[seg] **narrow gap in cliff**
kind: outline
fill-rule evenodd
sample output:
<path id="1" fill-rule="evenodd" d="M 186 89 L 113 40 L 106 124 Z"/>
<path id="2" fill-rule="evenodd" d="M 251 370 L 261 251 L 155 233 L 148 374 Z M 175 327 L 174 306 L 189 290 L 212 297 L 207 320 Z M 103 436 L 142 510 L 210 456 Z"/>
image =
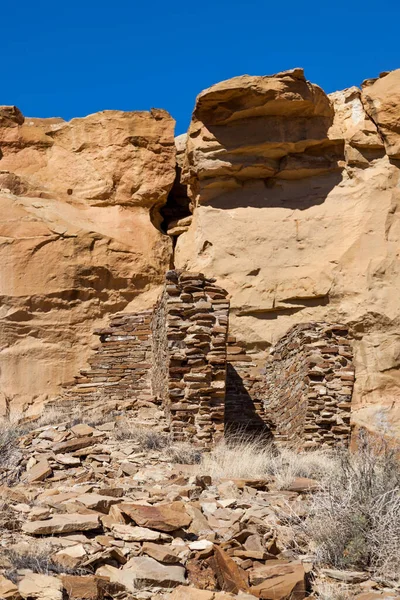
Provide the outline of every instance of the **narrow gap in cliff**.
<path id="1" fill-rule="evenodd" d="M 172 188 L 168 196 L 166 204 L 160 208 L 161 221 L 160 225 L 161 231 L 170 235 L 175 238 L 186 230 L 190 224 L 192 214 L 190 208 L 190 201 L 187 194 L 187 187 L 181 183 L 181 169 L 177 164 L 176 169 L 176 177 Z"/>

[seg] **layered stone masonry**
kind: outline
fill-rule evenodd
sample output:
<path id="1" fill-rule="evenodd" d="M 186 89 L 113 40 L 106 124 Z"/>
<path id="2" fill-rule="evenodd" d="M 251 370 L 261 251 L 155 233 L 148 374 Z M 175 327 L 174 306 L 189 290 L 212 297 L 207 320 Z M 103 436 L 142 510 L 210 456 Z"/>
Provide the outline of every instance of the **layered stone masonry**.
<path id="1" fill-rule="evenodd" d="M 90 369 L 82 370 L 73 383 L 66 384 L 63 400 L 91 405 L 99 401 L 105 404 L 114 403 L 116 408 L 122 408 L 132 406 L 141 400 L 153 400 L 150 373 L 152 365 L 152 333 L 151 329 L 152 311 L 148 310 L 137 313 L 123 313 L 117 314 L 112 318 L 108 327 L 95 330 L 95 334 L 99 336 L 100 345 L 94 355 L 89 358 Z"/>
<path id="2" fill-rule="evenodd" d="M 301 441 L 304 448 L 309 448 L 325 445 L 332 446 L 341 443 L 348 445 L 350 434 L 350 419 L 351 401 L 355 376 L 352 360 L 352 351 L 348 328 L 344 325 L 315 322 L 295 325 L 287 332 L 271 350 L 270 358 L 265 370 L 264 389 L 264 410 L 270 419 L 273 437 L 277 442 L 294 443 Z"/>
<path id="3" fill-rule="evenodd" d="M 206 278 L 203 274 L 177 271 L 173 270 L 167 273 L 164 291 L 156 307 L 153 322 L 153 354 L 154 358 L 153 381 L 153 390 L 162 402 L 169 417 L 171 433 L 174 441 L 191 441 L 207 448 L 223 435 L 226 374 L 226 351 L 229 310 L 227 292 L 215 284 L 215 280 Z"/>
<path id="4" fill-rule="evenodd" d="M 228 334 L 229 303 L 226 291 L 201 274 L 173 270 L 168 272 L 163 292 L 154 310 L 117 314 L 111 319 L 109 327 L 96 330 L 101 345 L 89 360 L 90 368 L 81 371 L 73 383 L 66 385 L 63 401 L 88 406 L 105 405 L 120 409 L 133 407 L 143 401 L 162 403 L 169 421 L 172 436 L 175 441 L 190 441 L 207 448 L 226 432 L 244 432 L 273 438 L 282 443 L 301 443 L 306 448 L 348 442 L 350 434 L 350 415 L 354 376 L 351 345 L 348 330 L 344 325 L 321 323 L 297 324 L 271 349 L 266 368 L 264 353 L 247 353 L 245 343 Z"/>

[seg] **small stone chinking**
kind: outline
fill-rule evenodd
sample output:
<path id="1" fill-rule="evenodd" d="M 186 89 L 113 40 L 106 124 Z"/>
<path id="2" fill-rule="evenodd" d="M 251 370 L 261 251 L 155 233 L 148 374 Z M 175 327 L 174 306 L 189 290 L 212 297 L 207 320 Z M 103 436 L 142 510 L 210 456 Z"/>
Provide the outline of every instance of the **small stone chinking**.
<path id="1" fill-rule="evenodd" d="M 209 446 L 224 434 L 224 410 L 226 375 L 226 351 L 229 311 L 229 302 L 226 291 L 217 285 L 213 278 L 206 278 L 203 274 L 172 270 L 167 273 L 164 291 L 156 307 L 153 322 L 153 342 L 155 366 L 153 370 L 153 391 L 159 394 L 169 415 L 172 438 L 176 441 L 192 440 L 205 447 Z"/>

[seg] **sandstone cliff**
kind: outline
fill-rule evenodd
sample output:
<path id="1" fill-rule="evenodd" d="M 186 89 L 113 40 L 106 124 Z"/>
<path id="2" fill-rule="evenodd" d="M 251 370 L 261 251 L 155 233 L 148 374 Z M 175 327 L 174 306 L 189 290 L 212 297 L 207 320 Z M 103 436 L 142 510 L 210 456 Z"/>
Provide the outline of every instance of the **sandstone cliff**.
<path id="1" fill-rule="evenodd" d="M 1 413 L 7 411 L 9 404 L 15 411 L 55 395 L 63 382 L 70 380 L 85 365 L 92 341 L 92 329 L 107 315 L 123 309 L 140 295 L 153 291 L 162 280 L 171 258 L 171 241 L 152 224 L 151 213 L 157 222 L 158 207 L 164 204 L 175 177 L 174 121 L 165 111 L 133 112 L 106 111 L 66 123 L 60 119 L 25 119 L 16 107 L 2 107 L 0 111 L 0 184 L 1 221 L 0 230 L 0 331 L 1 371 L 0 375 Z"/>
<path id="2" fill-rule="evenodd" d="M 231 330 L 255 349 L 263 349 L 275 342 L 293 323 L 316 320 L 351 323 L 355 340 L 356 381 L 353 418 L 355 422 L 400 433 L 400 337 L 398 331 L 400 308 L 397 290 L 400 284 L 399 257 L 399 201 L 400 93 L 400 70 L 364 83 L 362 92 L 356 87 L 327 96 L 319 87 L 308 82 L 299 68 L 270 77 L 238 77 L 211 87 L 198 95 L 188 136 L 183 178 L 194 208 L 193 221 L 188 231 L 178 238 L 174 261 L 177 266 L 212 274 L 231 294 Z"/>
<path id="3" fill-rule="evenodd" d="M 0 200 L 2 207 L 0 250 L 1 293 L 0 334 L 1 367 L 0 382 L 4 412 L 9 404 L 18 408 L 57 395 L 61 383 L 76 375 L 90 353 L 91 330 L 117 311 L 151 307 L 168 265 L 202 272 L 218 281 L 231 295 L 230 331 L 263 361 L 270 348 L 295 322 L 328 321 L 350 324 L 355 343 L 355 382 L 353 422 L 400 435 L 400 340 L 399 263 L 400 69 L 365 82 L 360 89 L 355 87 L 329 95 L 306 80 L 301 68 L 275 75 L 262 77 L 240 76 L 213 86 L 198 95 L 187 138 L 179 136 L 175 153 L 172 118 L 163 111 L 124 113 L 110 110 L 66 123 L 60 119 L 25 119 L 15 107 L 0 108 Z"/>

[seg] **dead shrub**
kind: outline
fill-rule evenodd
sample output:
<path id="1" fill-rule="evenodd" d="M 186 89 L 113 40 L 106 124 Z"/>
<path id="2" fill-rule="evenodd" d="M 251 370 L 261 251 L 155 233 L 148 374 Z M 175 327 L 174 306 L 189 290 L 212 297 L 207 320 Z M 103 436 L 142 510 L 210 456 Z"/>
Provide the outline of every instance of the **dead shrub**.
<path id="1" fill-rule="evenodd" d="M 17 552 L 13 550 L 6 550 L 4 555 L 13 566 L 6 571 L 5 575 L 9 580 L 16 584 L 20 578 L 18 571 L 25 569 L 31 570 L 33 573 L 48 575 L 62 574 L 81 575 L 89 574 L 93 571 L 87 568 L 83 569 L 79 568 L 72 569 L 63 567 L 52 560 L 51 556 L 54 552 L 54 548 L 50 547 L 43 547 L 27 552 Z"/>
<path id="2" fill-rule="evenodd" d="M 23 433 L 17 425 L 7 420 L 0 423 L 0 483 L 4 483 L 11 484 L 19 478 L 18 465 L 21 459 L 21 453 L 18 448 L 18 441 L 21 434 Z"/>
<path id="3" fill-rule="evenodd" d="M 18 531 L 20 528 L 22 523 L 21 518 L 16 512 L 11 509 L 9 501 L 6 499 L 4 500 L 0 498 L 0 534 L 3 532 Z"/>
<path id="4" fill-rule="evenodd" d="M 400 581 L 400 466 L 395 452 L 391 450 L 383 443 L 378 447 L 370 442 L 365 436 L 361 436 L 357 452 L 353 454 L 346 452 L 342 453 L 340 460 L 340 468 L 333 477 L 324 481 L 321 489 L 311 498 L 309 515 L 304 522 L 299 522 L 298 529 L 310 543 L 318 563 L 332 566 L 341 569 L 353 569 L 370 570 L 374 575 L 392 581 Z"/>

